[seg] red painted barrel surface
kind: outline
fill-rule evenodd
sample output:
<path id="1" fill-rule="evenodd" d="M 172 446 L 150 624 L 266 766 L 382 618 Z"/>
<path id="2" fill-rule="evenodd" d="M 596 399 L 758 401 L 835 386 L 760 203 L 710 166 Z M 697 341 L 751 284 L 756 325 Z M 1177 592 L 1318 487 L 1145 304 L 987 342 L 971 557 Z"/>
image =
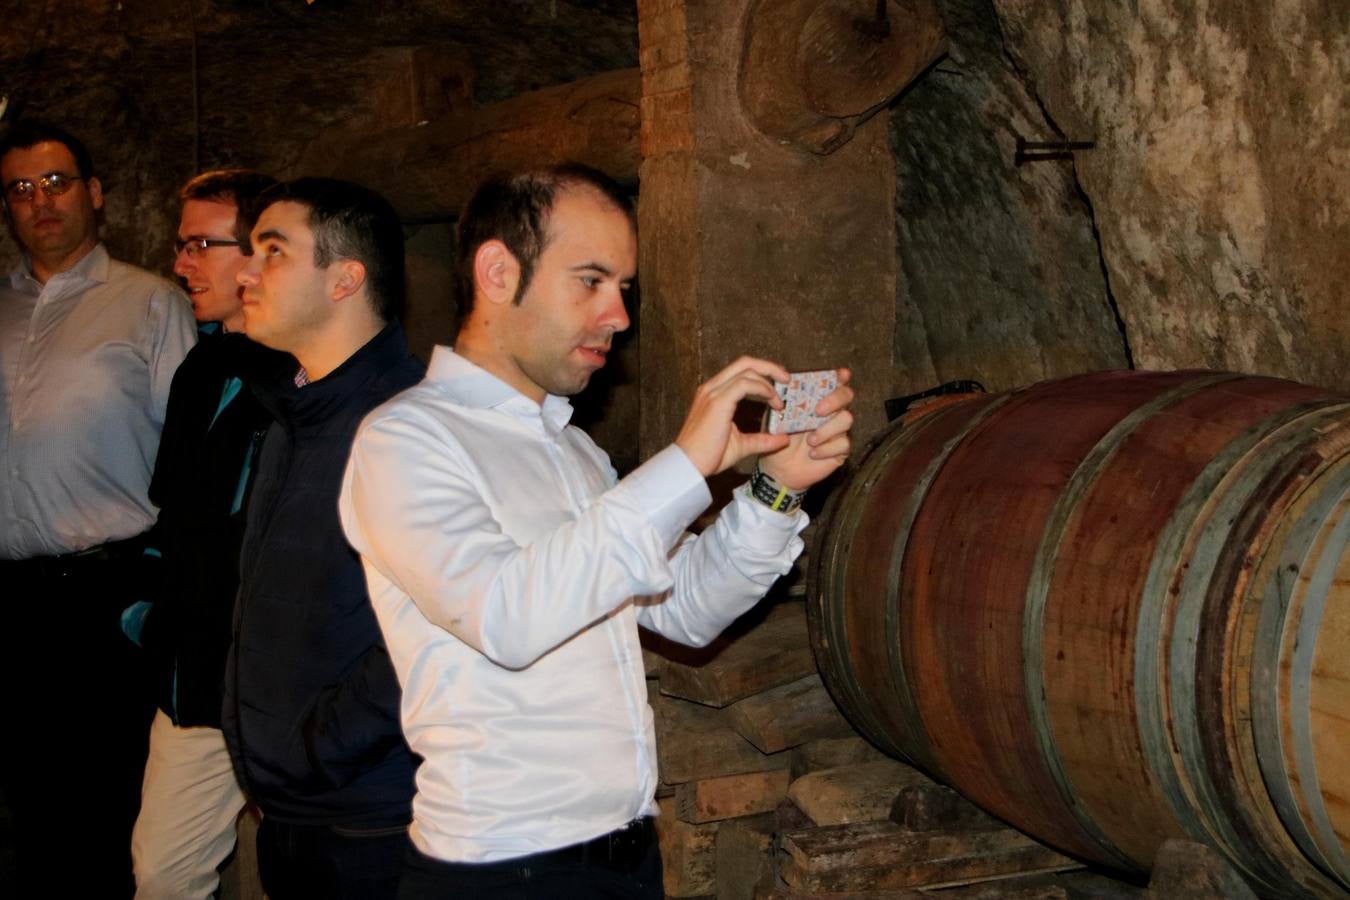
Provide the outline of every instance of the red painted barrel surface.
<path id="1" fill-rule="evenodd" d="M 825 683 L 855 726 L 880 746 L 926 769 L 993 813 L 1036 837 L 1087 860 L 1146 871 L 1163 840 L 1177 836 L 1211 845 L 1269 896 L 1350 897 L 1350 397 L 1280 379 L 1210 372 L 1105 372 L 1048 382 L 1005 394 L 975 396 L 898 425 L 878 439 L 830 501 L 812 554 L 808 594 L 813 644 Z"/>

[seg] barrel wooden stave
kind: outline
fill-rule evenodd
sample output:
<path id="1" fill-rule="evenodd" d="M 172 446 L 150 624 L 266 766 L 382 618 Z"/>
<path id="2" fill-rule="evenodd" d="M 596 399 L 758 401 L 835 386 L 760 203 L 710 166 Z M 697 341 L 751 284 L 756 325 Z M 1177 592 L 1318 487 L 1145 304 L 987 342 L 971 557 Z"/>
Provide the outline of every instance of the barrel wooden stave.
<path id="1" fill-rule="evenodd" d="M 884 464 L 908 469 L 902 478 L 873 471 L 870 491 L 853 494 L 850 509 L 832 502 L 819 540 L 828 545 L 844 520 L 862 515 L 873 529 L 913 516 L 912 527 L 888 539 L 870 535 L 833 555 L 859 576 L 850 587 L 848 605 L 872 605 L 882 595 L 887 611 L 837 611 L 838 595 L 824 595 L 831 563 L 812 575 L 813 636 L 821 619 L 851 620 L 850 652 L 903 667 L 903 715 L 889 715 L 887 740 L 898 747 L 919 746 L 918 761 L 988 809 L 1038 837 L 1085 858 L 1146 868 L 1162 839 L 1179 834 L 1216 844 L 1222 852 L 1253 854 L 1247 873 L 1276 895 L 1345 896 L 1346 882 L 1330 879 L 1297 849 L 1262 792 L 1247 701 L 1233 698 L 1256 639 L 1247 574 L 1279 529 L 1264 522 L 1237 542 L 1214 539 L 1216 500 L 1202 496 L 1199 472 L 1228 451 L 1265 487 L 1264 502 L 1292 503 L 1261 474 L 1270 462 L 1243 456 L 1303 411 L 1335 402 L 1323 391 L 1273 379 L 1194 373 L 1100 373 L 1017 391 L 962 423 L 956 446 L 942 446 L 939 470 L 897 452 Z M 1321 689 L 1307 719 L 1303 756 L 1290 752 L 1291 804 L 1311 821 L 1321 815 L 1322 841 L 1344 849 L 1344 741 L 1326 740 L 1328 728 L 1345 737 L 1345 693 Z M 1216 683 L 1185 712 L 1198 759 L 1176 760 L 1174 751 L 1141 753 L 1140 718 L 1160 721 L 1160 746 L 1173 741 L 1170 706 L 1135 703 L 1140 691 L 1168 689 L 1173 667 L 1188 654 Z M 1221 649 L 1185 649 L 1168 603 L 1142 603 L 1138 592 L 1165 584 L 1179 591 L 1188 564 L 1168 554 L 1198 547 L 1194 531 L 1208 536 L 1210 554 L 1233 577 L 1199 580 L 1202 599 L 1181 625 L 1219 628 Z M 1345 638 L 1326 638 L 1310 662 L 1336 684 L 1345 677 Z M 885 693 L 893 677 L 854 691 L 853 704 L 896 705 Z M 838 697 L 840 682 L 858 679 L 847 660 L 834 659 L 825 680 Z M 911 507 L 897 519 L 858 510 L 870 505 Z M 1324 627 L 1335 631 L 1347 604 L 1330 603 Z M 1299 780 L 1309 761 L 1323 775 L 1310 790 Z M 879 648 L 877 622 L 899 629 Z M 1140 616 L 1166 619 L 1151 624 L 1141 646 Z M 1251 517 L 1245 495 L 1231 502 Z"/>
<path id="2" fill-rule="evenodd" d="M 1121 418 L 1162 391 L 1186 383 L 1189 376 L 1173 372 L 1145 380 L 1123 373 L 1047 383 L 1017 395 L 951 454 L 941 480 L 930 489 L 909 540 L 903 612 L 911 621 L 912 644 L 905 649 L 916 676 L 923 725 L 955 784 L 989 811 L 1079 856 L 1115 865 L 1126 864 L 1074 812 L 1041 751 L 1024 685 L 1023 610 L 1027 587 L 1046 524 L 1058 499 L 1084 457 Z"/>
<path id="3" fill-rule="evenodd" d="M 1165 406 L 1117 437 L 1111 457 L 1078 504 L 1058 546 L 1043 639 L 1046 699 L 1056 750 L 1072 774 L 1070 789 L 1092 819 L 1138 868 L 1148 868 L 1159 843 L 1168 837 L 1202 838 L 1200 827 L 1185 828 L 1159 780 L 1172 763 L 1141 752 L 1135 674 L 1139 655 L 1161 653 L 1160 645 L 1140 646 L 1140 639 L 1162 640 L 1140 617 L 1148 574 L 1169 525 L 1184 532 L 1197 526 L 1194 517 L 1174 523 L 1182 497 L 1211 460 L 1234 439 L 1279 410 L 1314 397 L 1312 389 L 1268 379 L 1231 379 L 1212 383 L 1197 381 L 1204 389 L 1183 395 L 1162 394 Z"/>

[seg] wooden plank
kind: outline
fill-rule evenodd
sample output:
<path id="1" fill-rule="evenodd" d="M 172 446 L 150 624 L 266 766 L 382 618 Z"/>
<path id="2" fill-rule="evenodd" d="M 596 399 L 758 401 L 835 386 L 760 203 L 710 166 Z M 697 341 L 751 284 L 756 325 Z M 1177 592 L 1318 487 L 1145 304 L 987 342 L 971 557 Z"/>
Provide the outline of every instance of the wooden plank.
<path id="1" fill-rule="evenodd" d="M 1076 868 L 1078 864 L 1014 830 L 960 834 L 918 834 L 904 831 L 889 821 L 824 827 L 781 835 L 778 863 L 779 876 L 790 889 L 808 891 L 841 891 L 959 885 L 1018 874 Z"/>
<path id="2" fill-rule="evenodd" d="M 789 754 L 766 755 L 762 753 L 729 726 L 722 711 L 669 697 L 652 697 L 656 720 L 658 756 L 661 781 L 669 785 L 727 775 L 785 769 L 790 761 Z"/>
<path id="3" fill-rule="evenodd" d="M 1193 900 L 1256 900 L 1256 895 L 1231 864 L 1210 847 L 1181 839 L 1169 839 L 1161 845 L 1155 858 L 1148 887 L 1144 894 L 1145 900 L 1166 900 L 1183 897 Z"/>
<path id="4" fill-rule="evenodd" d="M 763 752 L 774 753 L 820 738 L 846 736 L 855 733 L 833 703 L 818 674 L 765 691 L 728 706 L 729 722 L 733 728 Z"/>
<path id="5" fill-rule="evenodd" d="M 701 823 L 771 812 L 786 794 L 791 779 L 786 768 L 773 771 L 745 773 L 698 780 L 681 784 L 676 789 L 676 801 L 679 818 L 686 822 Z"/>
<path id="6" fill-rule="evenodd" d="M 794 601 L 776 604 L 766 609 L 762 618 L 738 623 L 700 654 L 685 654 L 685 659 L 667 659 L 662 668 L 661 692 L 668 695 L 720 707 L 768 689 L 795 681 L 816 672 L 816 665 L 809 641 L 803 602 Z"/>
<path id="7" fill-rule="evenodd" d="M 889 758 L 860 735 L 842 737 L 824 738 L 807 742 L 792 749 L 790 769 L 794 780 L 808 773 L 829 768 Z"/>
<path id="8" fill-rule="evenodd" d="M 919 891 L 905 890 L 873 890 L 837 892 L 803 892 L 794 890 L 778 889 L 759 896 L 766 900 L 932 900 L 927 895 Z"/>
<path id="9" fill-rule="evenodd" d="M 771 812 L 758 815 L 723 821 L 718 829 L 716 852 L 716 893 L 719 900 L 752 900 L 757 890 L 772 889 L 775 883 L 773 864 L 775 817 Z"/>
<path id="10" fill-rule="evenodd" d="M 894 799 L 889 816 L 891 821 L 910 831 L 921 832 L 944 831 L 990 831 L 1008 827 L 1005 823 L 991 816 L 950 788 L 934 783 L 909 785 L 901 789 Z"/>
<path id="11" fill-rule="evenodd" d="M 912 767 L 891 759 L 880 759 L 872 762 L 821 770 L 801 777 L 792 782 L 787 795 L 817 826 L 884 820 L 889 817 L 896 795 L 905 787 L 920 784 L 934 784 L 927 777 Z"/>
<path id="12" fill-rule="evenodd" d="M 785 889 L 778 889 L 761 894 L 762 900 L 931 900 L 935 897 L 945 900 L 1068 900 L 1072 895 L 1064 886 L 1052 885 L 1007 888 L 1002 886 L 976 885 L 978 886 L 950 888 L 935 894 L 916 890 L 894 889 L 847 891 L 803 892 Z"/>
<path id="13" fill-rule="evenodd" d="M 671 799 L 658 801 L 661 814 L 655 819 L 663 865 L 663 884 L 666 897 L 697 897 L 712 894 L 716 888 L 716 838 L 719 827 L 718 823 L 693 824 L 681 821 L 676 817 L 675 802 Z"/>
<path id="14" fill-rule="evenodd" d="M 789 798 L 784 798 L 775 809 L 776 830 L 780 832 L 797 831 L 817 827 L 818 823 L 815 822 L 808 816 Z"/>

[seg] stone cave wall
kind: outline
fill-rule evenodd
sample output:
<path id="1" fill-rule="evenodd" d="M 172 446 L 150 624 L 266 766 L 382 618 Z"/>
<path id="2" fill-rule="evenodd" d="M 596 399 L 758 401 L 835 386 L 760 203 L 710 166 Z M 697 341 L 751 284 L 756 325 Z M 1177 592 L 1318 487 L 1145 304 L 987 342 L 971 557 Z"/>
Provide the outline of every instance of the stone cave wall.
<path id="1" fill-rule="evenodd" d="M 10 98 L 5 122 L 22 115 L 48 119 L 78 135 L 89 148 L 107 190 L 102 235 L 115 256 L 167 275 L 178 212 L 176 191 L 195 171 L 245 165 L 283 178 L 296 176 L 305 150 L 324 131 L 382 123 L 406 125 L 417 112 L 407 95 L 414 89 L 409 71 L 416 51 L 471 61 L 479 76 L 471 88 L 475 101 L 485 103 L 636 63 L 636 14 L 628 0 L 457 0 L 415 0 L 394 4 L 347 0 L 136 0 L 5 0 L 0 5 L 0 95 Z M 410 267 L 438 289 L 444 287 L 445 226 L 433 222 L 410 235 Z M 427 316 L 417 316 L 416 348 L 424 352 L 447 331 Z M 8 232 L 0 228 L 0 272 L 10 271 L 20 254 Z"/>
<path id="2" fill-rule="evenodd" d="M 1017 137 L 1040 141 L 1054 137 L 1035 98 L 1008 60 L 991 0 L 946 0 L 939 4 L 950 43 L 948 56 L 931 69 L 894 105 L 889 124 L 897 168 L 897 250 L 901 274 L 898 293 L 896 361 L 914 392 L 950 380 L 975 379 L 992 391 L 1089 370 L 1128 366 L 1129 353 L 1102 269 L 1091 211 L 1074 178 L 1072 162 L 1015 163 Z"/>
<path id="3" fill-rule="evenodd" d="M 1335 0 L 1199 2 L 1168 0 L 1104 3 L 1070 0 L 943 0 L 953 44 L 951 56 L 895 106 L 891 122 L 898 163 L 902 318 L 918 328 L 897 337 L 898 357 L 931 368 L 933 380 L 985 376 L 991 389 L 1071 370 L 1117 366 L 1130 357 L 1139 368 L 1209 368 L 1272 374 L 1336 388 L 1350 388 L 1346 359 L 1350 226 L 1350 6 Z M 1093 140 L 1097 146 L 1068 161 L 1010 166 L 1015 133 L 1032 140 Z M 1104 265 L 1094 265 L 1094 230 Z"/>
<path id="4" fill-rule="evenodd" d="M 951 52 L 893 105 L 887 123 L 897 166 L 897 365 L 903 389 L 918 391 L 944 380 L 972 377 L 995 390 L 1088 369 L 1202 367 L 1271 373 L 1335 387 L 1350 387 L 1343 351 L 1348 328 L 1342 284 L 1350 273 L 1350 127 L 1346 82 L 1350 75 L 1350 6 L 1336 0 L 1089 2 L 1085 0 L 940 0 Z M 389 12 L 376 3 L 197 1 L 9 3 L 0 48 L 0 94 L 10 95 L 11 111 L 50 116 L 86 138 L 109 186 L 104 234 L 116 255 L 167 272 L 177 186 L 197 168 L 244 164 L 291 176 L 306 146 L 326 129 L 385 118 L 412 47 L 472 55 L 480 73 L 474 96 L 482 103 L 636 62 L 636 17 L 626 2 L 446 3 L 418 0 Z M 1016 137 L 1096 141 L 1070 161 L 1014 164 Z M 435 225 L 413 238 L 421 265 L 431 266 L 447 231 Z M 7 234 L 0 238 L 0 269 L 12 266 L 18 251 Z M 507 12 L 522 40 L 493 40 Z M 200 111 L 195 128 L 192 111 L 194 34 Z"/>

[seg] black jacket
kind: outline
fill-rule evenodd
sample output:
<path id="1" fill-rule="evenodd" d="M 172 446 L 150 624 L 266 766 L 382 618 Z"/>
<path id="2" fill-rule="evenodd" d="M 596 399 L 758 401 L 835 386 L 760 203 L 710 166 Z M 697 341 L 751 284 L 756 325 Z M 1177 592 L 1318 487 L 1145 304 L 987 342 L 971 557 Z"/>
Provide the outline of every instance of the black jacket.
<path id="1" fill-rule="evenodd" d="M 415 759 L 404 740 L 399 719 L 400 690 L 370 603 L 360 559 L 343 536 L 337 508 L 341 480 L 358 424 L 371 409 L 421 379 L 424 367 L 408 353 L 402 329 L 393 322 L 333 372 L 301 389 L 288 377 L 254 388 L 277 420 L 267 434 L 258 460 L 241 555 L 241 578 L 227 670 L 223 727 L 238 778 L 266 815 L 298 824 L 394 825 L 410 821 Z"/>
<path id="2" fill-rule="evenodd" d="M 243 384 L 293 359 L 259 346 L 242 335 L 217 331 L 203 334 L 173 376 L 149 497 L 161 510 L 148 539 L 149 552 L 159 555 L 151 606 L 140 635 L 150 665 L 156 702 L 178 725 L 219 727 L 226 654 L 238 577 L 238 555 L 244 520 L 242 506 L 248 466 L 272 417 Z"/>

